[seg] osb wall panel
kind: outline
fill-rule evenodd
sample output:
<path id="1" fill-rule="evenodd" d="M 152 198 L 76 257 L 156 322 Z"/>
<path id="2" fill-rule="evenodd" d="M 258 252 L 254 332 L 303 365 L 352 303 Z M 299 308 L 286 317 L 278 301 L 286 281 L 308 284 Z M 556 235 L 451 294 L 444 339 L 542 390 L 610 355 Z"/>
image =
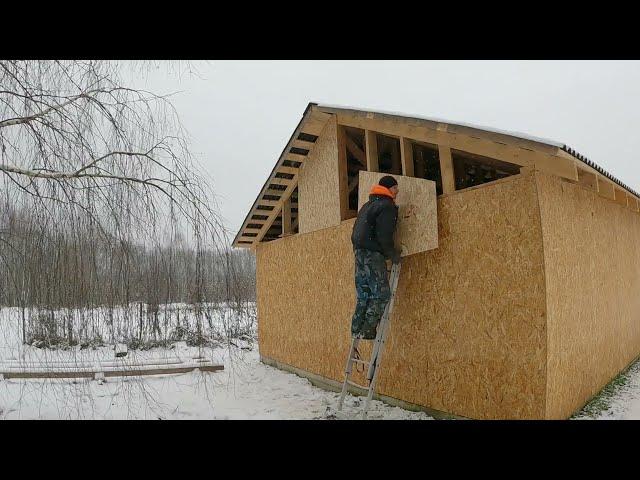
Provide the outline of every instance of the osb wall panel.
<path id="1" fill-rule="evenodd" d="M 435 182 L 423 179 L 398 175 L 392 175 L 398 183 L 399 191 L 395 201 L 398 206 L 398 222 L 395 237 L 395 243 L 398 248 L 402 248 L 402 257 L 437 248 L 438 244 L 437 213 Z M 359 171 L 358 211 L 368 200 L 371 187 L 387 174 L 375 172 Z"/>
<path id="2" fill-rule="evenodd" d="M 481 188 L 440 197 L 438 201 L 439 248 L 405 258 L 377 389 L 381 394 L 450 413 L 473 418 L 544 418 L 546 352 L 545 306 L 542 241 L 534 178 L 531 174 Z M 351 219 L 339 226 L 261 244 L 257 247 L 257 279 L 259 342 L 261 355 L 341 382 L 350 338 L 350 322 L 355 302 L 353 279 L 353 258 L 349 239 L 353 223 Z"/>
<path id="3" fill-rule="evenodd" d="M 547 418 L 567 418 L 584 404 L 640 353 L 640 248 L 640 215 L 585 188 L 542 173 L 537 173 L 542 223 L 547 291 L 548 323 L 548 359 Z"/>
<path id="4" fill-rule="evenodd" d="M 298 177 L 299 233 L 305 233 L 340 224 L 341 217 L 340 215 L 338 165 L 337 128 L 335 116 L 334 115 L 328 122 L 321 134 L 316 141 L 316 145 L 303 164 Z"/>
<path id="5" fill-rule="evenodd" d="M 260 355 L 336 380 L 340 380 L 350 341 L 350 319 L 355 303 L 353 280 L 354 263 L 350 240 L 351 231 L 355 218 L 339 226 L 287 237 L 270 242 L 259 244 L 256 250 L 258 327 Z"/>

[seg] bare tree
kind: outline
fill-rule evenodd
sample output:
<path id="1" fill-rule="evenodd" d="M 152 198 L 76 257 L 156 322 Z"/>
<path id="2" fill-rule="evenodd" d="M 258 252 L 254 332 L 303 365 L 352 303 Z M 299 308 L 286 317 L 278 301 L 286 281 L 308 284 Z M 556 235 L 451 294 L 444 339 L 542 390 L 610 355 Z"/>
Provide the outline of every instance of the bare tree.
<path id="1" fill-rule="evenodd" d="M 22 344 L 37 336 L 76 346 L 95 340 L 136 342 L 186 340 L 189 349 L 216 338 L 240 338 L 255 329 L 255 265 L 250 253 L 230 251 L 228 236 L 220 219 L 209 181 L 190 156 L 187 136 L 168 97 L 125 86 L 122 62 L 96 61 L 0 61 L 0 306 L 11 305 L 8 318 L 0 318 L 0 327 L 22 321 Z M 36 402 L 47 398 L 63 406 L 64 417 L 85 407 L 68 404 L 69 392 L 92 388 L 24 383 L 24 394 L 33 388 Z M 158 403 L 144 382 L 139 382 L 143 400 L 154 409 Z M 138 61 L 129 67 L 144 75 L 149 65 Z M 137 396 L 123 384 L 131 396 L 125 404 L 132 405 Z M 40 349 L 20 348 L 34 358 Z M 0 346 L 0 356 L 8 352 Z"/>
<path id="2" fill-rule="evenodd" d="M 158 213 L 161 197 L 187 219 L 194 228 L 218 240 L 222 226 L 208 203 L 205 185 L 191 159 L 177 115 L 167 97 L 125 87 L 120 84 L 117 63 L 100 61 L 0 61 L 0 170 L 18 191 L 35 198 L 38 205 L 55 204 L 78 208 L 107 232 L 120 229 L 121 208 L 146 207 L 146 213 Z M 106 228 L 107 217 L 114 223 Z"/>
<path id="3" fill-rule="evenodd" d="M 228 244 L 226 232 L 217 214 L 210 185 L 190 155 L 184 130 L 168 97 L 122 85 L 121 63 L 105 61 L 0 61 L 0 175 L 5 212 L 0 220 L 0 248 L 22 262 L 21 269 L 15 265 L 5 278 L 22 294 L 22 306 L 37 304 L 55 306 L 67 303 L 89 307 L 104 302 L 104 295 L 96 296 L 96 290 L 109 290 L 111 299 L 141 300 L 131 293 L 133 267 L 135 247 L 166 252 L 179 236 L 197 251 L 210 250 L 221 254 Z M 156 305 L 161 294 L 158 276 L 165 262 L 156 255 L 147 296 Z M 108 286 L 99 272 L 105 268 L 119 269 L 120 277 L 110 276 Z M 13 226 L 12 235 L 7 235 L 9 219 L 16 211 L 22 224 Z M 26 298 L 25 282 L 33 283 L 37 298 Z M 68 286 L 62 302 L 59 293 L 61 284 Z M 201 276 L 197 275 L 197 292 L 202 291 Z M 138 64 L 138 72 L 144 72 L 145 65 Z"/>

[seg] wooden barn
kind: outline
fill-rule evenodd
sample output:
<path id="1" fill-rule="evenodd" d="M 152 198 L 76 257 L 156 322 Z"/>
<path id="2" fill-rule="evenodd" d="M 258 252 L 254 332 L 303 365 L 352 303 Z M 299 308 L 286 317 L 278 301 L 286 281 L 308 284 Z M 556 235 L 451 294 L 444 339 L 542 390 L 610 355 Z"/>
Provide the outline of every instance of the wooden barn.
<path id="1" fill-rule="evenodd" d="M 480 419 L 565 419 L 572 415 L 640 354 L 640 228 L 639 195 L 610 174 L 564 144 L 509 132 L 446 121 L 314 104 L 310 104 L 255 201 L 235 239 L 234 246 L 252 248 L 256 253 L 259 350 L 263 362 L 303 375 L 328 389 L 341 386 L 350 339 L 350 323 L 355 301 L 353 256 L 350 237 L 357 210 L 377 174 L 393 174 L 399 179 L 406 206 L 401 205 L 397 239 L 411 250 L 405 255 L 377 389 L 379 399 L 408 408 L 423 409 L 430 413 Z"/>

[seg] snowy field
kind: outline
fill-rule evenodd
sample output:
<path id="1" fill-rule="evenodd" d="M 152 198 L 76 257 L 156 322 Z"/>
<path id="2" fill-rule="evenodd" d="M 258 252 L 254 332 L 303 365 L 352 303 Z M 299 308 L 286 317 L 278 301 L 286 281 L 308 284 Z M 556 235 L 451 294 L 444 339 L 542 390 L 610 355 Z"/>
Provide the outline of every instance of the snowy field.
<path id="1" fill-rule="evenodd" d="M 129 351 L 127 359 L 179 357 L 185 359 L 198 355 L 224 365 L 224 371 L 207 373 L 195 371 L 183 374 L 140 377 L 109 377 L 103 383 L 90 379 L 0 379 L 0 419 L 323 419 L 330 418 L 337 404 L 338 394 L 312 386 L 307 379 L 261 364 L 256 341 L 248 338 L 244 340 L 233 339 L 231 344 L 209 347 L 188 347 L 185 342 L 174 342 L 172 348 L 156 348 L 144 351 Z M 17 309 L 1 309 L 0 314 L 0 362 L 10 360 L 47 362 L 58 361 L 82 362 L 114 359 L 114 352 L 109 346 L 80 350 L 79 346 L 66 350 L 49 350 L 21 345 L 20 314 Z M 373 401 L 369 413 L 370 419 L 431 419 L 423 412 L 412 412 Z M 360 399 L 348 396 L 344 410 L 356 412 Z"/>
<path id="2" fill-rule="evenodd" d="M 129 350 L 127 361 L 178 357 L 187 361 L 196 356 L 205 357 L 213 363 L 224 365 L 224 372 L 193 372 L 181 374 L 138 377 L 109 377 L 104 382 L 91 379 L 0 379 L 0 419 L 332 419 L 339 394 L 314 387 L 307 379 L 260 363 L 254 325 L 249 320 L 241 319 L 253 334 L 204 347 L 190 346 L 184 341 L 172 342 L 170 348 L 154 348 L 147 350 Z M 64 349 L 50 350 L 22 344 L 21 318 L 19 309 L 0 309 L 0 362 L 12 361 L 45 363 L 62 361 L 80 363 L 114 359 L 114 350 L 109 346 L 82 349 L 78 346 Z M 601 394 L 572 418 L 577 419 L 640 419 L 640 361 L 605 388 Z M 419 420 L 432 418 L 422 412 L 411 412 L 373 400 L 369 412 L 369 419 L 402 419 Z M 237 327 L 230 309 L 221 308 L 209 321 L 210 331 L 220 333 Z M 95 315 L 89 323 L 103 337 L 107 339 L 114 328 L 104 326 L 105 315 Z M 348 395 L 345 409 L 348 413 L 355 414 L 362 399 Z M 183 313 L 182 325 L 190 322 Z"/>

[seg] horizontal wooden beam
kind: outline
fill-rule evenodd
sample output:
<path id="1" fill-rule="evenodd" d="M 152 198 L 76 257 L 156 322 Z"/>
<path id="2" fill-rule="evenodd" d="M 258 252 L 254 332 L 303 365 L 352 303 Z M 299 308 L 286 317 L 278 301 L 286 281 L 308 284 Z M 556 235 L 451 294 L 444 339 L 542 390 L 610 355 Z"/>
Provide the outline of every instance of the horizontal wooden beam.
<path id="1" fill-rule="evenodd" d="M 300 148 L 310 150 L 315 146 L 315 142 L 310 142 L 298 139 L 297 139 L 292 142 L 291 146 L 296 148 Z"/>
<path id="2" fill-rule="evenodd" d="M 277 168 L 278 172 L 289 174 L 297 174 L 299 170 L 299 168 L 283 166 L 282 165 Z"/>
<path id="3" fill-rule="evenodd" d="M 272 195 L 282 195 L 285 189 L 279 189 L 267 188 L 264 192 L 265 194 Z"/>
<path id="4" fill-rule="evenodd" d="M 577 181 L 577 168 L 575 161 L 551 153 L 532 150 L 517 146 L 501 143 L 495 141 L 452 132 L 445 129 L 440 130 L 413 124 L 409 121 L 393 121 L 386 119 L 364 117 L 338 113 L 337 121 L 341 125 L 374 131 L 387 135 L 393 135 L 421 142 L 430 143 L 487 157 L 522 166 L 534 166 L 538 169 L 566 178 Z M 558 149 L 551 149 L 553 153 Z"/>
<path id="5" fill-rule="evenodd" d="M 291 154 L 290 152 L 285 154 L 285 160 L 287 160 L 299 162 L 304 162 L 308 157 L 308 155 L 304 155 L 292 153 Z"/>
<path id="6" fill-rule="evenodd" d="M 457 125 L 453 123 L 446 123 L 433 119 L 417 118 L 413 118 L 403 115 L 399 115 L 377 112 L 370 112 L 353 109 L 327 106 L 328 107 L 319 107 L 323 112 L 335 114 L 339 117 L 344 116 L 356 118 L 382 121 L 392 123 L 409 124 L 413 126 L 426 128 L 432 130 L 446 131 L 453 134 L 458 134 L 485 139 L 490 141 L 523 148 L 553 155 L 557 155 L 561 150 L 555 145 L 550 145 L 546 143 L 520 137 L 506 133 L 494 132 L 475 127 L 463 125 Z M 395 132 L 385 132 L 386 135 L 401 137 Z"/>
<path id="7" fill-rule="evenodd" d="M 197 369 L 203 371 L 223 371 L 225 366 L 208 363 L 192 363 L 190 364 L 182 363 L 171 365 L 150 365 L 136 366 L 131 368 L 125 367 L 89 367 L 83 368 L 82 366 L 68 367 L 51 367 L 35 369 L 27 369 L 16 367 L 12 368 L 8 367 L 0 371 L 0 377 L 5 379 L 20 378 L 24 379 L 37 378 L 92 378 L 126 376 L 138 376 L 187 373 Z"/>
<path id="8" fill-rule="evenodd" d="M 282 199 L 278 200 L 269 200 L 261 198 L 258 200 L 258 204 L 260 205 L 273 206 L 277 206 L 281 204 L 282 203 Z"/>
<path id="9" fill-rule="evenodd" d="M 273 177 L 274 178 L 270 178 L 268 183 L 287 186 L 294 180 L 290 179 L 287 179 L 283 178 Z"/>

